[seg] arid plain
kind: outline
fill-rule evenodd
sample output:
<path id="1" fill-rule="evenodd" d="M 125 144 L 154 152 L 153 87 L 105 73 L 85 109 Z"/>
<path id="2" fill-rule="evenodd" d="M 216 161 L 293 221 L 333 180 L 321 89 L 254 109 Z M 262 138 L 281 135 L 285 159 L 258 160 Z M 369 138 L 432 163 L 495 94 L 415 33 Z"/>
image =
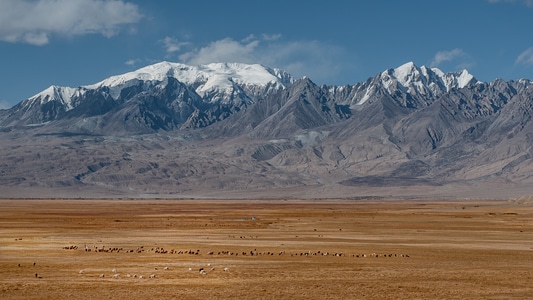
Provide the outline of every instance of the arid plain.
<path id="1" fill-rule="evenodd" d="M 533 299 L 533 203 L 526 201 L 477 201 L 327 200 L 320 201 L 270 200 L 20 200 L 0 199 L 0 299 L 97 299 L 280 299 Z"/>

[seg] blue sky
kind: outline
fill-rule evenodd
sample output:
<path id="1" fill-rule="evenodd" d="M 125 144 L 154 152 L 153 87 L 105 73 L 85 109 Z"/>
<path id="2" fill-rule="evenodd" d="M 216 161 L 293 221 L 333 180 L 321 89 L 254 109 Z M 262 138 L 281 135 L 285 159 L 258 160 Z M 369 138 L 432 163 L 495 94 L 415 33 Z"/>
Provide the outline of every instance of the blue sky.
<path id="1" fill-rule="evenodd" d="M 53 85 L 76 87 L 95 83 L 110 76 L 127 72 L 163 60 L 192 64 L 202 64 L 214 62 L 233 62 L 258 63 L 286 70 L 296 77 L 308 76 L 317 84 L 351 84 L 363 81 L 386 69 L 396 67 L 410 61 L 419 66 L 437 67 L 446 73 L 466 69 L 479 80 L 533 78 L 533 0 L 360 0 L 356 1 L 336 0 L 316 0 L 296 1 L 280 0 L 260 1 L 238 0 L 213 1 L 105 0 L 0 0 L 0 63 L 1 71 L 0 108 L 7 108 Z"/>

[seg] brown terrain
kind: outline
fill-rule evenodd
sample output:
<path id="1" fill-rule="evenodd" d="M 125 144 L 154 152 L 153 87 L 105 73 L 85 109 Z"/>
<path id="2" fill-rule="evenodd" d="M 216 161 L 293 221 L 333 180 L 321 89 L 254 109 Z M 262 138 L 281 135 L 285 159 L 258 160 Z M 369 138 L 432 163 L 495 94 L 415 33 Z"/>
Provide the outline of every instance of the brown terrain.
<path id="1" fill-rule="evenodd" d="M 112 200 L 0 200 L 0 299 L 327 299 L 533 299 L 533 203 L 527 198 L 513 200 L 468 201 L 394 200 L 371 201 L 367 200 L 301 200 Z"/>

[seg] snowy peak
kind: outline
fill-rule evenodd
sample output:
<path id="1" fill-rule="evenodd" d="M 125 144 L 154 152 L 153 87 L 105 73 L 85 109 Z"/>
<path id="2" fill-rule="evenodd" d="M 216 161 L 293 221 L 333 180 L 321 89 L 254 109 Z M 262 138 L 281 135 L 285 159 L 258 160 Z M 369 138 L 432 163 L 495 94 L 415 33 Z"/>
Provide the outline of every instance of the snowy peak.
<path id="1" fill-rule="evenodd" d="M 409 62 L 394 69 L 388 69 L 380 74 L 381 83 L 391 95 L 399 89 L 405 92 L 413 94 L 419 94 L 432 96 L 436 96 L 454 89 L 463 88 L 472 82 L 476 84 L 477 80 L 466 70 L 454 73 L 445 73 L 437 68 L 417 67 L 413 62 Z"/>
<path id="2" fill-rule="evenodd" d="M 423 79 L 426 79 L 427 75 L 427 70 L 425 67 L 419 68 L 412 62 L 409 62 L 396 68 L 392 70 L 392 75 L 398 82 L 404 86 L 408 86 L 413 82 L 418 82 L 421 78 L 421 74 L 424 76 Z M 391 72 L 386 72 L 389 73 Z"/>
<path id="3" fill-rule="evenodd" d="M 443 77 L 449 80 L 448 81 L 449 86 L 452 86 L 458 88 L 463 88 L 465 87 L 472 82 L 477 84 L 477 80 L 466 70 L 463 70 L 463 71 L 455 73 L 449 73 L 444 75 Z"/>
<path id="4" fill-rule="evenodd" d="M 196 92 L 202 97 L 214 91 L 224 92 L 228 93 L 233 91 L 236 85 L 265 87 L 271 85 L 281 88 L 287 87 L 294 81 L 288 73 L 277 69 L 271 69 L 258 64 L 224 63 L 214 63 L 205 65 L 193 66 L 177 63 L 173 63 L 165 61 L 144 67 L 135 71 L 124 74 L 111 77 L 86 88 L 108 87 L 112 88 L 123 87 L 134 85 L 140 81 L 147 81 L 164 82 L 168 77 L 172 77 L 185 84 L 195 87 Z"/>
<path id="5" fill-rule="evenodd" d="M 72 99 L 75 95 L 80 96 L 86 91 L 82 88 L 78 88 L 62 87 L 53 85 L 41 92 L 27 99 L 31 103 L 38 103 L 42 105 L 47 102 L 55 100 L 65 105 L 67 109 L 72 109 Z"/>
<path id="6" fill-rule="evenodd" d="M 206 82 L 212 79 L 216 79 L 225 78 L 224 83 L 231 81 L 248 84 L 255 84 L 264 85 L 270 82 L 280 82 L 284 84 L 289 84 L 293 81 L 288 73 L 275 69 L 270 69 L 258 64 L 253 65 L 236 63 L 214 63 L 205 65 L 193 66 L 177 63 L 173 63 L 164 61 L 124 74 L 111 77 L 88 87 L 99 87 L 104 86 L 113 87 L 121 85 L 132 80 L 155 81 L 162 81 L 168 77 L 172 77 L 187 85 L 202 82 Z"/>
<path id="7" fill-rule="evenodd" d="M 412 61 L 395 68 L 388 69 L 380 73 L 364 82 L 358 83 L 352 86 L 342 88 L 338 87 L 334 87 L 330 92 L 334 95 L 340 97 L 342 103 L 349 105 L 353 109 L 357 109 L 371 99 L 375 99 L 387 94 L 392 96 L 405 97 L 405 95 L 417 96 L 423 102 L 431 103 L 437 97 L 452 90 L 464 88 L 471 84 L 476 84 L 480 83 L 466 70 L 460 72 L 450 73 L 445 73 L 437 68 L 429 68 L 425 66 L 418 67 Z"/>
<path id="8" fill-rule="evenodd" d="M 38 94 L 20 103 L 19 109 L 29 115 L 30 111 L 39 113 L 46 112 L 42 117 L 33 118 L 32 122 L 36 123 L 68 116 L 104 113 L 113 108 L 133 105 L 141 101 L 150 101 L 147 97 L 154 96 L 155 101 L 151 107 L 169 105 L 168 110 L 181 117 L 194 113 L 199 117 L 188 123 L 195 122 L 204 126 L 220 120 L 294 84 L 295 80 L 289 73 L 257 64 L 229 63 L 214 63 L 194 66 L 164 61 L 123 74 L 110 77 L 94 84 L 75 88 L 52 86 Z M 395 68 L 391 68 L 380 73 L 364 82 L 346 86 L 330 88 L 329 96 L 339 104 L 354 109 L 360 109 L 365 102 L 371 102 L 386 96 L 391 96 L 401 105 L 412 108 L 424 107 L 430 104 L 443 94 L 478 83 L 476 79 L 465 70 L 454 73 L 445 73 L 436 68 L 418 67 L 412 61 Z M 16 122 L 18 117 L 13 115 L 9 124 Z M 163 125 L 175 126 L 184 120 L 180 119 L 178 123 Z M 92 113 L 94 107 L 102 107 Z M 145 119 L 155 118 L 147 115 Z"/>
<path id="9" fill-rule="evenodd" d="M 204 97 L 209 102 L 225 101 L 229 103 L 236 98 L 240 98 L 236 101 L 252 102 L 266 92 L 282 89 L 292 84 L 294 80 L 290 74 L 281 70 L 268 68 L 259 64 L 223 63 L 215 63 L 204 65 L 192 66 L 164 61 L 123 74 L 110 77 L 94 84 L 76 88 L 53 86 L 28 99 L 31 105 L 37 102 L 41 104 L 52 101 L 56 101 L 65 105 L 67 111 L 74 107 L 73 97 L 81 96 L 90 90 L 105 89 L 105 93 L 116 100 L 120 97 L 122 90 L 142 83 L 146 89 L 163 88 L 168 82 L 168 78 L 174 78 L 184 84 L 191 87 L 200 97 Z"/>

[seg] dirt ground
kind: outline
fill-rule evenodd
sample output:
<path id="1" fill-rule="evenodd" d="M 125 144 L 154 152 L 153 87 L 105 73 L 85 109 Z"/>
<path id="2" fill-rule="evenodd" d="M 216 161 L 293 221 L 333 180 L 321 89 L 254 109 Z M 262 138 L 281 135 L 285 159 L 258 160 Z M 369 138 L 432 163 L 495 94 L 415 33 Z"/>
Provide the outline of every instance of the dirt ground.
<path id="1" fill-rule="evenodd" d="M 344 201 L 164 200 L 0 200 L 0 299 L 92 299 L 104 297 L 111 299 L 533 299 L 533 205 L 499 201 Z"/>

